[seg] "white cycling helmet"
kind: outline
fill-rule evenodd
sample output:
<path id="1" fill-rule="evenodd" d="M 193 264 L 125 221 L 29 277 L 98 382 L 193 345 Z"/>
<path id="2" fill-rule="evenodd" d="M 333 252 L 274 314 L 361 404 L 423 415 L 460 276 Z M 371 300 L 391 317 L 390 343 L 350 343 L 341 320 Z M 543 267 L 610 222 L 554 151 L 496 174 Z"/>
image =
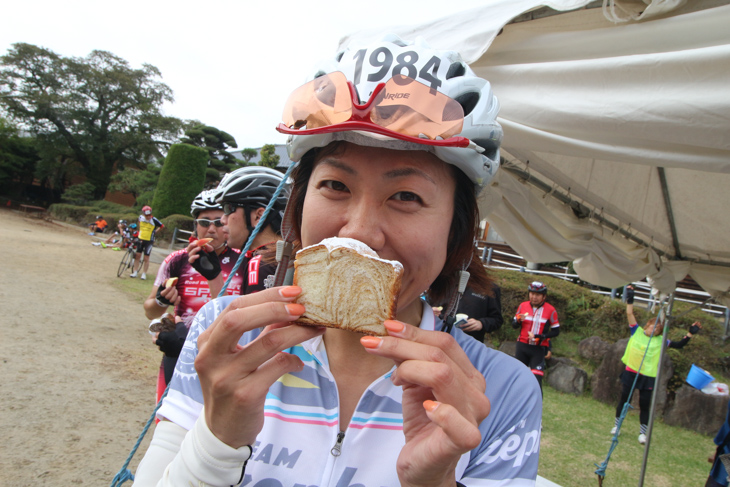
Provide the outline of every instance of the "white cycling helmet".
<path id="1" fill-rule="evenodd" d="M 457 52 L 433 49 L 421 38 L 411 41 L 405 41 L 392 34 L 378 42 L 367 46 L 351 45 L 338 53 L 335 58 L 318 65 L 309 81 L 340 71 L 354 87 L 359 106 L 368 103 L 379 84 L 393 80 L 396 85 L 404 85 L 400 73 L 429 87 L 432 94 L 434 89 L 461 105 L 464 116 L 461 131 L 446 137 L 462 137 L 469 140 L 458 147 L 433 145 L 433 139 L 438 140 L 443 137 L 427 137 L 421 133 L 411 137 L 389 136 L 380 127 L 348 126 L 351 122 L 333 123 L 326 133 L 295 134 L 298 129 L 307 129 L 306 121 L 296 119 L 299 106 L 291 107 L 291 97 L 285 109 L 284 121 L 288 110 L 294 113 L 292 126 L 280 125 L 278 130 L 290 134 L 287 145 L 291 161 L 297 162 L 311 149 L 325 146 L 336 140 L 345 140 L 356 144 L 399 149 L 414 149 L 430 151 L 443 161 L 457 166 L 476 184 L 477 195 L 492 180 L 499 166 L 499 149 L 503 134 L 500 124 L 496 121 L 499 105 L 489 82 L 477 76 Z M 330 85 L 323 88 L 315 87 L 313 96 L 322 99 L 329 96 Z M 385 103 L 392 112 L 400 109 L 393 99 Z M 408 117 L 402 118 L 402 126 L 415 119 L 411 111 Z M 380 90 L 372 103 L 376 105 L 382 98 Z M 416 113 L 421 122 L 427 115 Z M 384 94 L 388 89 L 387 85 L 381 90 Z M 425 112 L 432 112 L 433 106 Z"/>
<path id="2" fill-rule="evenodd" d="M 222 210 L 221 205 L 216 200 L 217 191 L 213 190 L 204 190 L 195 197 L 191 205 L 191 214 L 195 219 L 199 213 L 206 210 Z"/>

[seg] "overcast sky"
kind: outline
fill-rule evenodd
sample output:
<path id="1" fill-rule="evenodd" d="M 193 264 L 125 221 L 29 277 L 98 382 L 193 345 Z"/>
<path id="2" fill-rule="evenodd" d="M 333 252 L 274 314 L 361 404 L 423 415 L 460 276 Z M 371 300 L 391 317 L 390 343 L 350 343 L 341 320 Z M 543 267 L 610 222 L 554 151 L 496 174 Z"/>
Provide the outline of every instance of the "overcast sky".
<path id="1" fill-rule="evenodd" d="M 231 133 L 236 139 L 240 148 L 259 147 L 267 143 L 284 143 L 285 137 L 273 129 L 279 122 L 283 105 L 289 93 L 303 82 L 316 62 L 334 54 L 341 37 L 359 30 L 382 27 L 386 33 L 389 26 L 421 23 L 484 4 L 485 0 L 370 0 L 361 2 L 325 0 L 273 0 L 263 1 L 229 0 L 189 1 L 131 0 L 124 2 L 108 2 L 96 0 L 17 0 L 3 3 L 0 33 L 0 53 L 5 54 L 14 42 L 24 42 L 48 48 L 63 56 L 85 56 L 95 49 L 109 51 L 127 60 L 134 68 L 148 62 L 160 69 L 165 83 L 174 91 L 175 103 L 165 105 L 165 114 L 184 119 L 196 119 Z"/>

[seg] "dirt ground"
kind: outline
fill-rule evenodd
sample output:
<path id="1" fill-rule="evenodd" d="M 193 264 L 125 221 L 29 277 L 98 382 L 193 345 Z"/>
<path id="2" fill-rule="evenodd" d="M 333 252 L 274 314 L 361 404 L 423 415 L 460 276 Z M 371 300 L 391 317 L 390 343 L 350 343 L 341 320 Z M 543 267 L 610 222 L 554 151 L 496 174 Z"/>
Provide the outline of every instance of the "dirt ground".
<path id="1" fill-rule="evenodd" d="M 0 303 L 2 307 L 0 314 L 0 429 L 2 436 L 0 451 L 0 486 L 86 485 L 108 486 L 125 461 L 154 408 L 154 382 L 161 355 L 151 342 L 140 299 L 122 291 L 115 284 L 117 267 L 123 253 L 93 247 L 84 229 L 37 219 L 3 209 L 0 213 Z M 129 466 L 133 473 L 152 436 L 150 431 Z M 149 274 L 152 279 L 158 266 L 151 265 Z"/>

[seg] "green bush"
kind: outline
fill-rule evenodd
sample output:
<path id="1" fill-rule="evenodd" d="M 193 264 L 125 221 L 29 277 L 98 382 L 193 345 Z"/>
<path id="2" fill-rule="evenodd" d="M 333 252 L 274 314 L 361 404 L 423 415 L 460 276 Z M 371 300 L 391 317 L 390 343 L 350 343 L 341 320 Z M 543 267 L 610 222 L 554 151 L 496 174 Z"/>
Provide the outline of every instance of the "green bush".
<path id="1" fill-rule="evenodd" d="M 175 214 L 184 214 L 189 212 L 191 203 L 194 198 L 204 188 L 206 165 L 210 155 L 205 149 L 186 144 L 174 144 L 170 148 L 161 171 L 152 206 L 156 218 L 163 218 Z"/>
<path id="2" fill-rule="evenodd" d="M 625 304 L 619 300 L 593 293 L 589 290 L 567 281 L 550 277 L 512 271 L 490 270 L 490 274 L 501 289 L 501 299 L 504 324 L 502 328 L 488 336 L 488 340 L 497 348 L 503 341 L 515 341 L 519 331 L 512 329 L 510 325 L 518 305 L 528 299 L 527 285 L 534 280 L 542 280 L 548 287 L 548 302 L 556 308 L 561 325 L 561 334 L 552 340 L 554 355 L 571 358 L 587 370 L 592 370 L 597 364 L 591 364 L 577 354 L 577 346 L 580 341 L 594 335 L 611 343 L 629 336 Z M 694 321 L 701 321 L 703 328 L 701 333 L 693 338 L 687 346 L 680 350 L 669 349 L 669 355 L 672 359 L 675 371 L 669 385 L 670 392 L 677 389 L 683 381 L 693 363 L 707 370 L 720 382 L 730 382 L 730 343 L 724 342 L 722 325 L 715 317 L 698 309 L 690 310 L 694 305 L 675 301 L 669 333 L 669 339 L 680 340 Z M 655 316 L 638 303 L 634 310 L 637 321 L 642 325 Z"/>
<path id="3" fill-rule="evenodd" d="M 89 206 L 78 206 L 70 204 L 61 203 L 51 204 L 48 210 L 52 217 L 59 220 L 67 222 L 84 223 L 90 223 L 95 220 L 87 221 L 86 218 L 87 214 L 93 211 L 93 208 Z"/>
<path id="4" fill-rule="evenodd" d="M 174 214 L 162 219 L 161 220 L 165 228 L 157 232 L 156 237 L 167 241 L 171 239 L 175 228 L 177 228 L 188 231 L 193 231 L 193 226 L 194 220 L 191 216 L 178 214 Z"/>

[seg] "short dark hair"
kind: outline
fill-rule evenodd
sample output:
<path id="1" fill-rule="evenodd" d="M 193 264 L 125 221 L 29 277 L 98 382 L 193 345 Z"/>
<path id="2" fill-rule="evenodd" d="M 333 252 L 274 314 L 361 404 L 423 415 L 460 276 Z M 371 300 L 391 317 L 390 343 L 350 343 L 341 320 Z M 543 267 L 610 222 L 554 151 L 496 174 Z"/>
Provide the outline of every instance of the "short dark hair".
<path id="1" fill-rule="evenodd" d="M 443 303 L 449 300 L 452 292 L 458 284 L 459 272 L 467 262 L 471 261 L 467 269 L 470 273 L 469 287 L 477 292 L 492 295 L 492 281 L 481 262 L 475 244 L 479 219 L 475 185 L 465 174 L 453 165 L 449 165 L 456 182 L 456 190 L 454 196 L 454 210 L 447 245 L 447 259 L 439 275 L 426 292 L 430 303 Z M 294 244 L 295 250 L 300 248 L 301 222 L 307 186 L 316 161 L 328 155 L 339 153 L 345 150 L 346 142 L 338 141 L 321 148 L 312 149 L 304 155 L 298 165 L 292 172 L 292 186 L 290 198 L 291 212 L 295 216 L 292 220 L 292 229 L 296 238 Z"/>

